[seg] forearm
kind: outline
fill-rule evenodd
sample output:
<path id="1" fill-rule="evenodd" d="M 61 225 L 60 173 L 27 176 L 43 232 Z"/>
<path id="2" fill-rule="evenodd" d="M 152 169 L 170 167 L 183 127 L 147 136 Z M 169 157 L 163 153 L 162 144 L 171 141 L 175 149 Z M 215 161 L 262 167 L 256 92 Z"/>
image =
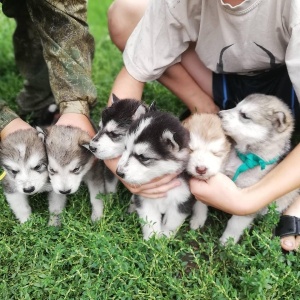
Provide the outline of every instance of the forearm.
<path id="1" fill-rule="evenodd" d="M 91 73 L 92 59 L 94 51 L 94 40 L 88 30 L 88 26 L 86 22 L 87 8 L 87 4 L 85 0 L 76 1 L 64 0 L 65 1 L 51 0 L 46 1 L 36 0 L 28 0 L 27 5 L 32 19 L 36 26 L 41 37 L 44 53 L 44 57 L 49 69 L 49 76 L 51 88 L 57 102 L 59 104 L 61 113 L 80 113 L 89 116 L 89 108 L 95 104 L 97 93 L 91 78 Z"/>
<path id="2" fill-rule="evenodd" d="M 262 179 L 257 183 L 249 188 L 245 189 L 245 194 L 250 195 L 256 205 L 260 208 L 268 204 L 287 193 L 296 189 L 300 187 L 300 144 L 298 144 L 285 159 Z"/>
<path id="3" fill-rule="evenodd" d="M 127 71 L 125 67 L 123 67 L 116 78 L 113 85 L 112 89 L 112 93 L 114 93 L 119 99 L 123 99 L 128 98 L 139 100 L 142 98 L 144 83 L 137 80 L 132 77 Z M 109 106 L 111 103 L 111 96 L 110 96 L 108 104 Z"/>
<path id="4" fill-rule="evenodd" d="M 300 145 L 298 145 L 284 160 L 257 183 L 247 188 L 239 189 L 230 178 L 223 174 L 219 173 L 211 178 L 206 182 L 195 179 L 191 179 L 190 184 L 191 191 L 197 199 L 202 201 L 208 205 L 214 207 L 231 214 L 240 215 L 247 215 L 256 212 L 269 204 L 273 201 L 285 194 L 300 187 Z"/>
<path id="5" fill-rule="evenodd" d="M 166 72 L 157 80 L 161 83 L 174 93 L 176 96 L 180 98 L 189 109 L 193 113 L 197 112 L 216 113 L 218 109 L 211 97 L 203 91 L 203 90 L 180 63 L 178 63 L 168 68 Z"/>

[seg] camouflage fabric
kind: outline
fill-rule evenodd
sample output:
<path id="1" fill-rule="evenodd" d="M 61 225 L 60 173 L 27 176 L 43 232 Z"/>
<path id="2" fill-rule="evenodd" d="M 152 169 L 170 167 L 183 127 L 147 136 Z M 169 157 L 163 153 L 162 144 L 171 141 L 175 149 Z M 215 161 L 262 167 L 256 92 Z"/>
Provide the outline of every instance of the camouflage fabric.
<path id="1" fill-rule="evenodd" d="M 91 68 L 94 51 L 94 40 L 89 32 L 87 22 L 87 0 L 3 0 L 2 10 L 9 17 L 15 18 L 17 24 L 13 39 L 16 63 L 25 80 L 23 89 L 17 97 L 17 102 L 20 108 L 20 114 L 36 111 L 47 106 L 55 101 L 59 106 L 61 114 L 71 112 L 84 114 L 89 116 L 89 109 L 96 103 L 96 89 L 91 78 Z M 0 122 L 0 129 L 7 125 Z M 0 115 L 2 113 L 0 104 Z"/>
<path id="2" fill-rule="evenodd" d="M 7 107 L 5 102 L 2 100 L 0 100 L 0 131 L 9 123 L 13 120 L 19 117 L 18 116 L 15 112 L 14 112 L 8 107 Z"/>

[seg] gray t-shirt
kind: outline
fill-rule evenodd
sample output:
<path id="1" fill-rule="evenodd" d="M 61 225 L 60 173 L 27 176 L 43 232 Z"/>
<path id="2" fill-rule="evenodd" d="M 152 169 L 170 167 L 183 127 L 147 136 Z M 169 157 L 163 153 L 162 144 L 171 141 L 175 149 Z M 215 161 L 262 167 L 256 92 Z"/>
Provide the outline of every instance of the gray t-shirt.
<path id="1" fill-rule="evenodd" d="M 143 17 L 128 40 L 123 56 L 125 66 L 129 73 L 136 79 L 143 82 L 154 80 L 160 77 L 168 67 L 180 61 L 181 55 L 188 47 L 190 42 L 196 42 L 196 51 L 199 57 L 210 70 L 217 73 L 236 73 L 249 75 L 271 69 L 279 65 L 287 64 L 289 74 L 297 95 L 300 100 L 300 0 L 246 0 L 239 5 L 234 7 L 219 0 L 151 0 Z"/>

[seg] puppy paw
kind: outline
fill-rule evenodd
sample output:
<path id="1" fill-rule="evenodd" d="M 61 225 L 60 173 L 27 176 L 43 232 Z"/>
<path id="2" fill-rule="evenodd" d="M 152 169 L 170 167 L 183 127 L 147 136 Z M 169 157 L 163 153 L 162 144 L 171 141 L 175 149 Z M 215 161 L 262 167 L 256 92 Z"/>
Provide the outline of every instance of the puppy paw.
<path id="1" fill-rule="evenodd" d="M 57 227 L 61 226 L 61 220 L 59 215 L 52 215 L 52 217 L 51 215 L 48 223 L 48 226 L 53 226 Z"/>
<path id="2" fill-rule="evenodd" d="M 193 230 L 197 230 L 199 228 L 203 227 L 206 220 L 207 219 L 204 219 L 192 217 L 190 221 L 190 228 Z"/>
<path id="3" fill-rule="evenodd" d="M 223 234 L 219 240 L 221 245 L 226 246 L 227 243 L 228 245 L 229 241 L 232 241 L 234 245 L 235 244 L 238 242 L 238 238 L 237 237 L 226 234 Z"/>
<path id="4" fill-rule="evenodd" d="M 131 202 L 128 208 L 127 212 L 130 213 L 130 214 L 135 212 L 136 211 L 136 207 L 134 203 Z"/>
<path id="5" fill-rule="evenodd" d="M 92 212 L 91 216 L 91 220 L 94 222 L 96 222 L 100 220 L 102 216 L 102 213 L 100 213 L 93 211 L 95 212 Z"/>

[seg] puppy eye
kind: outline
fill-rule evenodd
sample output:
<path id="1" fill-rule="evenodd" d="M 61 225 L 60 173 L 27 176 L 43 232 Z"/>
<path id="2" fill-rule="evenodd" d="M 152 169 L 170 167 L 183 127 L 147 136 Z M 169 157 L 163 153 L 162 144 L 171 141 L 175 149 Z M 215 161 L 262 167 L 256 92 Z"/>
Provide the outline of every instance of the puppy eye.
<path id="1" fill-rule="evenodd" d="M 240 112 L 241 117 L 245 119 L 250 119 L 244 112 Z"/>
<path id="2" fill-rule="evenodd" d="M 45 165 L 44 164 L 40 164 L 36 166 L 32 169 L 35 171 L 42 171 L 44 169 Z"/>
<path id="3" fill-rule="evenodd" d="M 48 170 L 51 175 L 54 175 L 56 173 L 54 169 L 50 167 L 49 166 Z"/>
<path id="4" fill-rule="evenodd" d="M 142 154 L 140 155 L 138 155 L 138 159 L 142 162 L 146 162 L 150 160 L 150 158 L 145 156 Z"/>
<path id="5" fill-rule="evenodd" d="M 221 151 L 212 151 L 212 154 L 217 157 L 222 157 L 223 156 L 223 152 Z"/>
<path id="6" fill-rule="evenodd" d="M 121 135 L 114 132 L 107 132 L 107 135 L 111 138 L 116 138 L 120 136 Z"/>
<path id="7" fill-rule="evenodd" d="M 81 166 L 79 167 L 77 167 L 72 170 L 71 173 L 78 174 L 79 174 L 81 170 Z"/>

